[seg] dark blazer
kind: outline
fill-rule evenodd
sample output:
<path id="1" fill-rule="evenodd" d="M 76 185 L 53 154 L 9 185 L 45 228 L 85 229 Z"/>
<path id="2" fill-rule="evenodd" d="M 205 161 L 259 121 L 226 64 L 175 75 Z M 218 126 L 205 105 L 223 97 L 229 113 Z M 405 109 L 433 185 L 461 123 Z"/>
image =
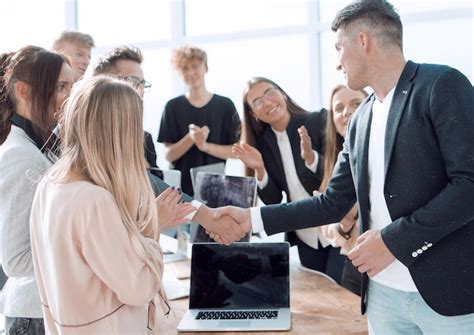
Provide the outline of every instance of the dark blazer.
<path id="1" fill-rule="evenodd" d="M 313 149 L 319 153 L 323 153 L 324 143 L 324 131 L 326 124 L 326 117 L 327 111 L 323 108 L 321 111 L 309 113 L 305 115 L 292 116 L 286 129 L 289 139 L 295 164 L 296 172 L 303 186 L 309 194 L 318 189 L 322 180 L 322 169 L 324 157 L 320 155 L 316 172 L 315 174 L 305 166 L 305 162 L 301 159 L 300 138 L 297 129 L 304 124 L 311 139 Z M 262 156 L 268 176 L 268 183 L 265 188 L 257 191 L 264 204 L 271 204 L 280 203 L 282 199 L 282 191 L 286 192 L 288 201 L 291 201 L 284 171 L 282 158 L 278 147 L 276 135 L 269 125 L 261 137 L 258 138 L 256 147 L 261 152 Z"/>
<path id="2" fill-rule="evenodd" d="M 422 297 L 433 310 L 443 315 L 450 316 L 474 313 L 474 208 L 473 204 L 474 186 L 474 134 L 473 89 L 467 78 L 458 71 L 447 66 L 419 64 L 408 61 L 396 86 L 388 117 L 385 136 L 385 179 L 384 194 L 388 209 L 393 222 L 382 230 L 382 238 L 395 257 L 407 266 Z M 333 176 L 325 193 L 318 197 L 282 205 L 273 205 L 261 209 L 266 232 L 271 234 L 339 221 L 354 203 L 358 201 L 362 232 L 369 229 L 370 200 L 368 196 L 368 147 L 372 112 L 373 94 L 364 101 L 351 121 L 343 150 L 339 156 Z M 362 284 L 362 312 L 365 312 L 366 291 L 368 278 L 364 273 Z"/>
<path id="3" fill-rule="evenodd" d="M 158 168 L 156 163 L 157 157 L 154 145 L 152 136 L 149 132 L 145 131 L 144 132 L 144 145 L 145 157 L 150 167 L 154 168 Z"/>

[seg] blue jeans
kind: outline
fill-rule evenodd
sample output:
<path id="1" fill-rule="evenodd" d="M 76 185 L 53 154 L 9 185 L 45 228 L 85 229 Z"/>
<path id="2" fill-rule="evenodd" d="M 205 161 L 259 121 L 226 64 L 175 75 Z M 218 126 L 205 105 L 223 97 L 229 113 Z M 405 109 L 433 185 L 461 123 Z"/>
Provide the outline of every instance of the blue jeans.
<path id="1" fill-rule="evenodd" d="M 17 335 L 21 334 L 36 335 L 44 335 L 45 333 L 44 322 L 43 318 L 31 318 L 9 317 L 5 316 L 5 333 L 8 335 Z"/>
<path id="2" fill-rule="evenodd" d="M 427 305 L 418 292 L 406 292 L 390 288 L 370 280 L 368 290 L 368 296 L 367 311 L 369 334 L 374 335 L 382 335 L 401 334 L 412 335 L 425 334 L 429 335 L 434 334 L 441 334 L 439 335 L 452 334 L 461 335 L 474 334 L 474 314 L 470 314 L 458 316 L 444 316 L 439 314 L 433 310 Z"/>

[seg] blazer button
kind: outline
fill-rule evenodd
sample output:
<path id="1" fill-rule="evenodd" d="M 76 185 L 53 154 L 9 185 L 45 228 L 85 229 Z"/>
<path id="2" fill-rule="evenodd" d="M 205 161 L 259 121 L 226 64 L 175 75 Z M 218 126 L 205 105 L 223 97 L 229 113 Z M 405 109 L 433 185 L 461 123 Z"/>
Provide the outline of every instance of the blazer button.
<path id="1" fill-rule="evenodd" d="M 413 252 L 412 254 L 412 258 L 413 256 L 414 258 L 418 256 L 418 253 L 417 252 Z"/>
<path id="2" fill-rule="evenodd" d="M 429 248 L 427 246 L 423 246 L 420 248 L 424 251 L 425 251 Z"/>
<path id="3" fill-rule="evenodd" d="M 421 254 L 423 251 L 420 249 L 418 249 L 417 252 L 419 254 Z"/>
<path id="4" fill-rule="evenodd" d="M 428 248 L 432 246 L 434 244 L 430 243 L 428 244 L 427 245 Z"/>

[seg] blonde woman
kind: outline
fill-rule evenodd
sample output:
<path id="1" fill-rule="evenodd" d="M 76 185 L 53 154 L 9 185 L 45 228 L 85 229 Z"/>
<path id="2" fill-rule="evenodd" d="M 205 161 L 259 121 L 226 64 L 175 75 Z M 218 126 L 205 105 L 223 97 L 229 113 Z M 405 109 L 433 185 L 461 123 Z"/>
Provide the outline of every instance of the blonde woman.
<path id="1" fill-rule="evenodd" d="M 155 297 L 159 300 L 165 314 L 170 310 L 161 283 L 163 271 L 162 253 L 158 241 L 160 231 L 168 226 L 184 222 L 183 217 L 193 210 L 189 204 L 178 204 L 179 193 L 171 189 L 162 192 L 159 210 L 146 174 L 146 164 L 143 151 L 142 100 L 136 90 L 124 82 L 107 77 L 99 76 L 90 81 L 82 83 L 71 97 L 66 108 L 62 138 L 62 156 L 38 185 L 31 212 L 31 232 L 33 259 L 47 333 L 65 334 L 79 333 L 136 333 L 143 334 L 154 331 Z"/>
<path id="2" fill-rule="evenodd" d="M 327 124 L 326 122 L 325 143 L 324 170 L 323 179 L 320 188 L 321 193 L 325 191 L 330 180 L 340 151 L 341 152 L 349 121 L 351 117 L 358 107 L 369 94 L 364 90 L 360 90 L 354 91 L 343 85 L 337 85 L 332 90 L 329 99 Z M 352 249 L 359 235 L 359 231 L 357 205 L 355 205 L 340 222 L 329 225 L 321 226 L 321 233 L 333 246 L 341 248 L 341 253 L 345 255 Z M 348 259 L 346 258 L 342 274 L 341 285 L 356 294 L 360 296 L 361 286 L 361 275 Z"/>

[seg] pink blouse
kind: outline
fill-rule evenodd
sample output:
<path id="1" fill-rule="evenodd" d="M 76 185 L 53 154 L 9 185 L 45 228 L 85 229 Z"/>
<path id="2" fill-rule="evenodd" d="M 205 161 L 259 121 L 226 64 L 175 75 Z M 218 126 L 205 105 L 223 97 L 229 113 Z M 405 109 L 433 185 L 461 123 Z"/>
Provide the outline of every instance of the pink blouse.
<path id="1" fill-rule="evenodd" d="M 128 333 L 145 334 L 153 331 L 155 318 L 154 299 L 162 289 L 161 280 L 163 270 L 162 251 L 157 241 L 147 238 L 147 242 L 154 248 L 155 254 L 154 260 L 160 272 L 158 278 L 136 252 L 125 228 L 122 223 L 118 207 L 111 193 L 89 182 L 81 181 L 64 184 L 56 184 L 43 179 L 38 186 L 31 211 L 30 223 L 33 260 L 45 321 L 46 333 L 71 334 L 83 333 L 92 334 L 115 333 Z"/>

